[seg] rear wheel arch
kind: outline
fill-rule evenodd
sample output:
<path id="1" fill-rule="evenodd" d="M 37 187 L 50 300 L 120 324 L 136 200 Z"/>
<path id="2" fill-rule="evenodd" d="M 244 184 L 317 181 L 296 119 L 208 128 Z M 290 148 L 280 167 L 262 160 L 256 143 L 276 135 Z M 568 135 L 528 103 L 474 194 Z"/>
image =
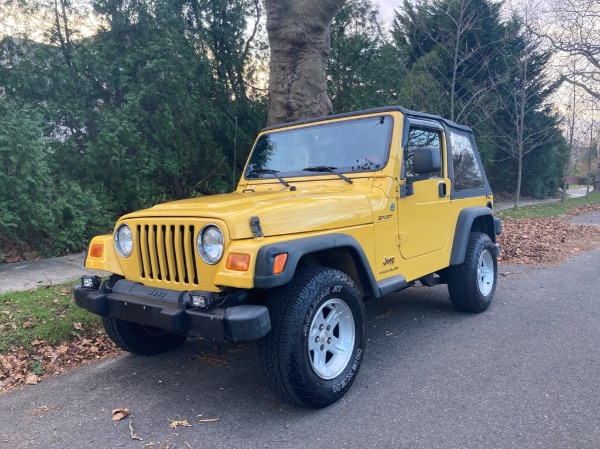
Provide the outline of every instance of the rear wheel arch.
<path id="1" fill-rule="evenodd" d="M 494 218 L 492 214 L 492 210 L 487 207 L 480 206 L 464 208 L 460 213 L 457 222 L 449 265 L 458 265 L 464 262 L 466 252 L 471 232 L 477 232 L 489 235 L 491 242 L 496 244 L 496 236 Z"/>

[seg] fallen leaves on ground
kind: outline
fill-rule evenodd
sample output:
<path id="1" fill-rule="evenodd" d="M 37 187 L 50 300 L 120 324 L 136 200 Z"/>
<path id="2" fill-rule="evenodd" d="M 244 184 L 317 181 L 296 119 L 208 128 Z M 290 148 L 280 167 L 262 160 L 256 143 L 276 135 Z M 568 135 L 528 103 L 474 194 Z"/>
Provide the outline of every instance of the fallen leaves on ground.
<path id="1" fill-rule="evenodd" d="M 502 219 L 502 233 L 498 238 L 501 250 L 498 260 L 504 263 L 539 265 L 553 265 L 563 262 L 570 256 L 576 253 L 593 249 L 600 245 L 600 227 L 572 224 L 563 219 L 551 217 L 552 218 L 544 218 Z M 581 213 L 589 213 L 589 207 L 585 206 Z M 578 215 L 574 210 L 569 216 Z"/>
<path id="2" fill-rule="evenodd" d="M 170 426 L 173 430 L 174 429 L 178 427 L 191 427 L 191 424 L 186 420 L 167 420 L 170 422 Z"/>
<path id="3" fill-rule="evenodd" d="M 82 338 L 73 342 L 53 345 L 45 341 L 33 340 L 32 349 L 28 351 L 23 348 L 11 348 L 6 354 L 0 354 L 0 395 L 19 386 L 37 384 L 46 377 L 66 371 L 75 367 L 108 357 L 121 352 L 107 336 L 103 334 L 94 337 Z"/>
<path id="4" fill-rule="evenodd" d="M 119 421 L 129 415 L 130 413 L 128 408 L 118 408 L 112 410 L 112 415 L 111 419 L 114 421 Z"/>

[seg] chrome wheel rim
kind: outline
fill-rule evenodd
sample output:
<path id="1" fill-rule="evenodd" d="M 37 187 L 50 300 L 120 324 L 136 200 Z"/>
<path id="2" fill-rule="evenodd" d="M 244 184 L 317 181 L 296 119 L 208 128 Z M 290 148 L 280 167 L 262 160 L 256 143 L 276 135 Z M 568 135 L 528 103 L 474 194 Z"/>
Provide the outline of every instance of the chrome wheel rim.
<path id="1" fill-rule="evenodd" d="M 330 299 L 321 306 L 312 318 L 308 340 L 308 349 L 311 366 L 316 375 L 323 379 L 333 379 L 343 372 L 351 359 L 355 341 L 355 326 L 352 311 L 346 303 L 339 299 Z"/>
<path id="2" fill-rule="evenodd" d="M 482 296 L 486 296 L 490 293 L 493 287 L 494 283 L 494 263 L 493 258 L 489 250 L 484 250 L 481 254 L 479 258 L 477 272 L 478 288 Z"/>

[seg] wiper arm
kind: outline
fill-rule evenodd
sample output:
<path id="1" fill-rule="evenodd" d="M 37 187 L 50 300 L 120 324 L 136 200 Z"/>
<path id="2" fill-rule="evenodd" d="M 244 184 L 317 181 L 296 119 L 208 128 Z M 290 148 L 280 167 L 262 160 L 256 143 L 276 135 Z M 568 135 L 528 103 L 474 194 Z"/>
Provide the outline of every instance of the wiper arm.
<path id="1" fill-rule="evenodd" d="M 267 169 L 254 169 L 250 171 L 259 174 L 271 174 L 280 182 L 286 187 L 290 187 L 290 184 L 282 178 L 277 170 Z"/>
<path id="2" fill-rule="evenodd" d="M 313 166 L 305 168 L 304 167 L 303 171 L 314 172 L 329 172 L 335 174 L 343 180 L 351 184 L 353 183 L 353 181 L 344 175 L 336 171 L 338 167 L 324 166 Z"/>

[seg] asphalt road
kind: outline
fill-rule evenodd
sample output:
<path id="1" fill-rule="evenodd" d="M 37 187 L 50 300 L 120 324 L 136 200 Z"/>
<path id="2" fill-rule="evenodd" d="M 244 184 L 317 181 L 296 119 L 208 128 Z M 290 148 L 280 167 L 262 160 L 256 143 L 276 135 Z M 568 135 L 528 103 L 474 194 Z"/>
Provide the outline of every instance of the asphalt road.
<path id="1" fill-rule="evenodd" d="M 369 340 L 362 369 L 352 389 L 341 401 L 323 410 L 304 410 L 283 403 L 272 397 L 262 377 L 259 360 L 253 345 L 244 346 L 198 340 L 189 341 L 178 351 L 152 358 L 125 355 L 55 377 L 0 397 L 0 448 L 171 448 L 367 448 L 454 449 L 600 448 L 600 389 L 598 383 L 600 335 L 600 249 L 577 255 L 561 266 L 548 268 L 501 265 L 496 301 L 487 312 L 476 316 L 454 312 L 444 286 L 411 288 L 387 299 L 367 303 Z M 120 422 L 111 422 L 111 409 L 128 406 L 131 416 Z M 170 429 L 169 421 L 186 419 L 192 426 Z M 132 440 L 129 423 L 143 441 Z M 198 418 L 221 418 L 217 422 L 199 423 Z M 600 225 L 600 215 L 594 215 L 593 222 Z"/>

